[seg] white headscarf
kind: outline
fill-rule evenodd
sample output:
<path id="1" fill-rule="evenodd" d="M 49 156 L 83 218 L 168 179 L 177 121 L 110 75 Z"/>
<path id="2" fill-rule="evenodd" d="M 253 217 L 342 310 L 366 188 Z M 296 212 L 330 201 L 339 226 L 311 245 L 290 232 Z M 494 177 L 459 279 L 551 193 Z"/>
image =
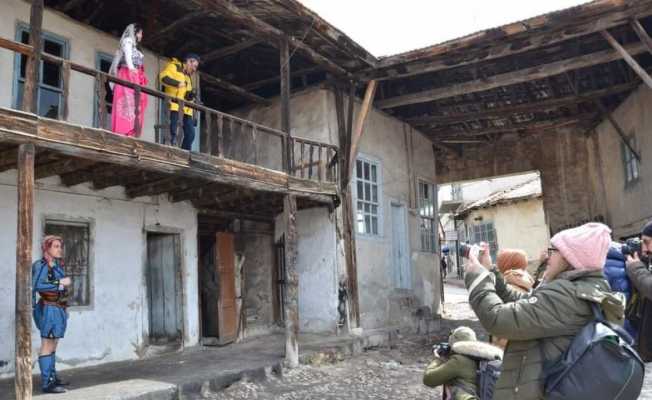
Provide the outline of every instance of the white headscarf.
<path id="1" fill-rule="evenodd" d="M 136 46 L 137 42 L 136 33 L 135 29 L 137 24 L 131 24 L 126 27 L 120 39 L 120 45 L 116 51 L 109 70 L 109 75 L 117 76 L 118 67 L 122 59 L 124 59 L 128 66 L 132 69 L 134 68 L 132 62 L 131 54 L 125 54 L 125 49 L 130 53 L 132 48 Z M 111 87 L 113 88 L 113 83 L 110 83 Z"/>

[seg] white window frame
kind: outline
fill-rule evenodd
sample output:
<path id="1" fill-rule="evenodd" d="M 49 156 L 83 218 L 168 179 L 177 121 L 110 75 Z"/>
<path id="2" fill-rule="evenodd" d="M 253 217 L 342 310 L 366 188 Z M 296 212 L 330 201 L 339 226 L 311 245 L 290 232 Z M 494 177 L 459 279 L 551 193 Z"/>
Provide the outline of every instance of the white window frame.
<path id="1" fill-rule="evenodd" d="M 438 233 L 438 223 L 435 191 L 438 187 L 433 183 L 424 179 L 418 179 L 417 191 L 418 207 L 418 216 L 420 245 L 420 251 L 428 253 L 437 253 L 437 243 L 436 236 Z M 428 194 L 430 202 L 431 209 L 424 209 L 422 193 L 422 185 L 424 185 L 429 192 Z M 432 232 L 425 231 L 421 221 L 424 219 L 430 220 Z M 424 234 L 430 234 L 431 248 L 427 248 L 424 245 Z"/>
<path id="2" fill-rule="evenodd" d="M 621 142 L 623 167 L 625 184 L 625 188 L 635 185 L 639 181 L 640 177 L 640 162 L 636 158 L 634 154 L 627 145 L 623 142 Z M 627 139 L 629 143 L 634 149 L 638 149 L 636 135 L 632 133 L 628 139 Z"/>
<path id="3" fill-rule="evenodd" d="M 356 236 L 363 238 L 378 238 L 383 237 L 383 216 L 384 206 L 383 208 L 382 164 L 379 159 L 367 155 L 359 154 L 356 160 L 353 173 L 354 180 L 352 189 L 354 193 L 352 197 L 354 201 L 353 208 L 355 230 Z M 363 201 L 371 206 L 377 206 L 377 214 L 375 215 L 377 219 L 377 232 L 373 233 L 361 232 L 359 228 L 358 215 L 358 201 Z M 365 182 L 377 186 L 377 202 L 375 203 L 364 200 L 359 200 L 358 193 L 358 184 L 359 180 L 363 185 L 363 191 Z M 357 173 L 357 167 L 359 161 L 370 165 L 370 178 L 371 176 L 371 166 L 376 166 L 376 182 L 369 181 L 364 179 L 359 179 Z M 373 185 L 370 191 L 373 199 Z"/>

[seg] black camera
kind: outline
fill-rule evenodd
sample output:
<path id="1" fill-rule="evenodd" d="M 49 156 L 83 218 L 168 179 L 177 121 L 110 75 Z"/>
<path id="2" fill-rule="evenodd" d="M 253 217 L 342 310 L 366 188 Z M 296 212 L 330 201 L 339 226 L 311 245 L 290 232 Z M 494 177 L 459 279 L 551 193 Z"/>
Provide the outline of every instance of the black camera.
<path id="1" fill-rule="evenodd" d="M 433 346 L 433 350 L 434 354 L 442 358 L 449 358 L 451 352 L 451 348 L 448 342 L 443 342 Z"/>
<path id="2" fill-rule="evenodd" d="M 626 240 L 625 244 L 622 244 L 621 251 L 624 256 L 633 255 L 637 252 L 639 256 L 642 256 L 642 242 L 640 238 L 631 238 Z"/>
<path id="3" fill-rule="evenodd" d="M 189 91 L 185 93 L 184 100 L 188 101 L 192 101 L 196 99 L 197 96 L 195 91 L 193 90 L 194 91 Z"/>

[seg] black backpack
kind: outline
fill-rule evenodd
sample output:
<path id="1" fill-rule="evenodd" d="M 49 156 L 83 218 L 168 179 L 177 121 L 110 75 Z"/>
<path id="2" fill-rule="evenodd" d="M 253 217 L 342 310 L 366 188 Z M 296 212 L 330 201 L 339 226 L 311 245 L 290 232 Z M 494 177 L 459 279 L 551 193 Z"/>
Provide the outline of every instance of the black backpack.
<path id="1" fill-rule="evenodd" d="M 592 302 L 592 307 L 595 319 L 585 326 L 572 341 L 569 347 L 559 360 L 544 368 L 545 380 L 544 391 L 546 400 L 579 399 L 604 400 L 634 400 L 638 398 L 642 388 L 645 369 L 643 362 L 632 346 L 633 340 L 625 330 L 606 321 L 599 306 Z"/>
<path id="2" fill-rule="evenodd" d="M 481 360 L 478 362 L 477 379 L 477 387 L 478 385 L 477 395 L 480 400 L 492 400 L 497 380 L 500 376 L 502 368 L 502 360 Z"/>

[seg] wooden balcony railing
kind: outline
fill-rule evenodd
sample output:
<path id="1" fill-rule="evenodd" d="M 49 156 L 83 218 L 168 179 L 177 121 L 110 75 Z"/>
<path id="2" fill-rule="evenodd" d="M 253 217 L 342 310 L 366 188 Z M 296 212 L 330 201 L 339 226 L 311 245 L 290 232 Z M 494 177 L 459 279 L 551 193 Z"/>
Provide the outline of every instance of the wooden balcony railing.
<path id="1" fill-rule="evenodd" d="M 61 118 L 68 121 L 70 109 L 69 102 L 71 89 L 70 84 L 70 76 L 73 71 L 92 77 L 95 81 L 96 93 L 88 94 L 89 98 L 97 97 L 98 121 L 100 127 L 107 127 L 106 83 L 109 82 L 133 89 L 135 99 L 139 99 L 142 95 L 156 98 L 164 102 L 167 110 L 171 101 L 179 102 L 180 109 L 188 107 L 194 110 L 196 118 L 201 121 L 200 152 L 223 158 L 244 162 L 284 172 L 294 177 L 322 182 L 337 182 L 338 146 L 289 135 L 284 132 L 195 103 L 176 99 L 160 91 L 123 80 L 111 75 L 43 52 L 41 56 L 43 60 L 61 66 L 63 109 Z M 30 57 L 33 51 L 32 46 L 0 37 L 0 47 Z M 168 115 L 166 111 L 164 122 L 155 127 L 155 142 L 162 144 L 170 144 L 170 133 Z M 179 118 L 179 125 L 177 129 L 177 143 L 183 143 L 183 130 L 181 126 L 183 118 Z M 137 117 L 134 132 L 142 132 Z M 135 114 L 139 114 L 140 101 L 135 101 Z"/>

